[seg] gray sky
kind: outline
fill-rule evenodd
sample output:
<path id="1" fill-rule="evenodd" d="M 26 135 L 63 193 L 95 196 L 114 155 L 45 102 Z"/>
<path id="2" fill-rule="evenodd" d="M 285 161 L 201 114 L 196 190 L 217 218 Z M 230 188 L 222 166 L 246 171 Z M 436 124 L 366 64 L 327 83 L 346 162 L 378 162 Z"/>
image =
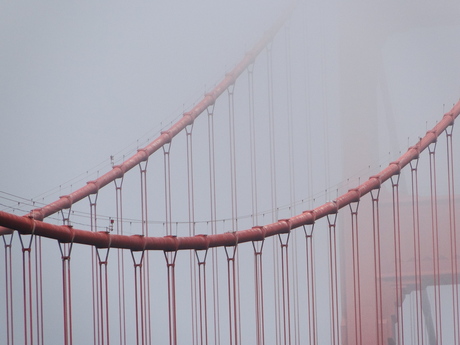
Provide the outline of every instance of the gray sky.
<path id="1" fill-rule="evenodd" d="M 282 2 L 249 1 L 147 2 L 126 3 L 92 2 L 64 3 L 50 1 L 40 2 L 1 2 L 0 21 L 0 62 L 1 170 L 0 189 L 26 198 L 35 198 L 79 176 L 74 185 L 82 184 L 108 169 L 111 155 L 120 161 L 123 155 L 144 144 L 147 138 L 187 110 L 237 62 L 262 33 L 282 7 Z M 308 3 L 304 16 L 307 23 L 312 87 L 310 105 L 315 116 L 327 110 L 331 129 L 344 122 L 352 124 L 352 128 L 339 125 L 345 138 L 362 116 L 372 119 L 368 112 L 373 109 L 382 137 L 388 137 L 388 131 L 397 128 L 398 145 L 380 144 L 381 152 L 406 150 L 408 136 L 419 136 L 440 117 L 445 103 L 446 110 L 457 100 L 460 93 L 458 60 L 460 49 L 456 43 L 460 30 L 455 18 L 459 11 L 457 1 L 446 1 L 434 4 L 379 2 L 369 8 L 364 2 L 334 2 Z M 410 122 L 420 117 L 415 128 Z M 343 120 L 335 118 L 340 111 Z"/>
<path id="2" fill-rule="evenodd" d="M 274 2 L 268 5 L 260 1 L 231 2 L 220 1 L 137 2 L 133 3 L 104 2 L 96 4 L 92 2 L 64 3 L 50 1 L 40 2 L 13 2 L 1 1 L 0 6 L 0 43 L 3 49 L 0 56 L 1 138 L 1 189 L 30 199 L 63 183 L 105 161 L 107 170 L 108 158 L 133 144 L 147 132 L 153 133 L 180 115 L 198 100 L 239 60 L 260 35 L 274 16 L 273 9 L 281 7 Z"/>
<path id="3" fill-rule="evenodd" d="M 50 202 L 110 170 L 110 156 L 114 155 L 117 163 L 128 156 L 189 109 L 233 67 L 276 17 L 285 1 L 221 1 L 129 2 L 89 1 L 67 2 L 53 1 L 29 2 L 0 0 L 0 190 L 25 198 Z M 303 147 L 312 136 L 311 167 L 306 164 L 304 151 L 298 150 L 298 199 L 307 198 L 351 176 L 354 182 L 365 179 L 402 153 L 439 120 L 460 96 L 459 1 L 453 0 L 432 2 L 408 1 L 343 1 L 330 0 L 304 3 L 296 11 L 297 24 L 292 26 L 293 46 L 292 74 L 297 102 L 295 121 L 304 121 L 306 111 L 311 118 L 311 133 L 303 126 L 294 147 Z M 304 193 L 306 171 L 311 171 L 314 189 Z M 337 195 L 332 190 L 319 198 L 321 203 Z M 18 203 L 7 201 L 2 193 L 0 201 L 15 208 Z M 280 205 L 290 200 L 279 192 Z M 29 206 L 20 206 L 17 214 L 30 210 Z M 280 150 L 286 149 L 286 141 L 278 140 Z M 286 95 L 280 90 L 276 95 L 284 102 Z M 228 230 L 228 224 L 219 224 L 219 231 Z M 308 85 L 307 98 L 300 93 L 305 91 L 305 80 Z M 280 177 L 286 178 L 286 171 L 280 168 Z M 264 210 L 271 206 L 267 203 L 259 207 Z M 139 218 L 138 210 L 129 215 Z M 0 210 L 12 210 L 0 204 Z M 135 207 L 137 202 L 125 197 Z M 272 220 L 269 216 L 260 223 Z"/>

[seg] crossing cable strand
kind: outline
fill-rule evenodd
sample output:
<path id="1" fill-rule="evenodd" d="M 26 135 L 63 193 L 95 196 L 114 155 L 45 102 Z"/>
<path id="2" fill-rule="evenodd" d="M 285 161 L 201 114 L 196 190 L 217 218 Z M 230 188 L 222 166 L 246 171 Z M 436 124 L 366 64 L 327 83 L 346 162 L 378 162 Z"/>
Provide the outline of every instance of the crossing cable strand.
<path id="1" fill-rule="evenodd" d="M 428 147 L 429 151 L 430 187 L 430 197 L 431 213 L 432 225 L 431 223 L 432 231 L 432 240 L 433 262 L 434 299 L 435 319 L 435 337 L 434 341 L 439 345 L 442 345 L 442 320 L 441 316 L 442 314 L 441 310 L 440 277 L 439 254 L 439 236 L 438 217 L 437 194 L 436 162 L 436 150 L 437 142 L 435 142 Z"/>

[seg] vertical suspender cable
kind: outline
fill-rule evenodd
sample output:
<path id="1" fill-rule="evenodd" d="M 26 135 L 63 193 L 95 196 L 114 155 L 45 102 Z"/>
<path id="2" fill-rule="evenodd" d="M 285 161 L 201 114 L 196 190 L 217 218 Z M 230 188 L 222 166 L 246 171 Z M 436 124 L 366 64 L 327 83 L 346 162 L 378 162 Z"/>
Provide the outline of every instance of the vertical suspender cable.
<path id="1" fill-rule="evenodd" d="M 232 231 L 237 231 L 238 216 L 237 203 L 237 194 L 236 157 L 235 119 L 234 108 L 234 83 L 227 88 L 228 93 L 229 115 L 229 122 L 230 154 L 230 163 L 231 195 L 232 227 Z"/>
<path id="2" fill-rule="evenodd" d="M 270 165 L 270 180 L 271 200 L 272 222 L 276 221 L 278 217 L 277 210 L 276 177 L 275 142 L 274 117 L 273 94 L 273 75 L 272 52 L 272 41 L 267 46 L 267 62 L 268 96 L 268 107 L 269 129 L 269 143 Z M 275 241 L 273 241 L 273 256 L 274 276 L 275 320 L 276 325 L 275 332 L 276 342 L 281 344 L 281 335 L 279 315 L 280 310 L 280 306 L 278 270 L 278 250 Z"/>
<path id="3" fill-rule="evenodd" d="M 454 172 L 453 147 L 452 141 L 453 125 L 446 128 L 447 150 L 447 170 L 448 186 L 449 208 L 449 222 L 451 250 L 451 261 L 452 283 L 453 316 L 453 333 L 454 343 L 457 344 L 460 340 L 460 328 L 459 324 L 460 320 L 459 301 L 459 284 L 458 275 L 457 252 L 456 223 L 456 218 L 455 214 L 456 210 L 455 203 Z"/>
<path id="4" fill-rule="evenodd" d="M 238 313 L 239 310 L 238 305 L 238 290 L 236 258 L 237 245 L 233 246 L 226 246 L 225 249 L 227 257 L 227 271 L 228 293 L 229 321 L 229 345 L 238 345 L 240 342 L 239 316 Z"/>
<path id="5" fill-rule="evenodd" d="M 381 281 L 382 277 L 381 270 L 381 251 L 380 228 L 379 198 L 380 192 L 380 188 L 371 191 L 372 205 L 373 238 L 374 246 L 374 256 L 375 286 L 376 310 L 376 319 L 377 341 L 377 345 L 384 345 L 383 305 L 382 302 L 382 285 Z"/>
<path id="6" fill-rule="evenodd" d="M 305 99 L 304 107 L 305 111 L 306 143 L 306 163 L 307 171 L 304 172 L 307 177 L 307 189 L 304 194 L 308 196 L 312 194 L 313 186 L 312 169 L 309 169 L 313 166 L 312 161 L 312 146 L 311 123 L 311 114 L 310 110 L 311 106 L 310 99 L 311 101 L 310 92 L 310 86 L 309 67 L 308 44 L 303 44 L 304 48 L 305 47 L 303 59 L 304 63 L 304 77 L 303 81 L 305 89 L 303 96 L 304 101 Z M 305 42 L 308 40 L 308 21 L 305 24 L 304 38 Z M 312 202 L 309 200 L 308 209 L 312 209 L 313 207 Z"/>
<path id="7" fill-rule="evenodd" d="M 360 281 L 359 242 L 358 217 L 358 212 L 359 202 L 348 204 L 351 212 L 351 223 L 352 239 L 353 273 L 353 281 L 354 303 L 354 314 L 355 336 L 355 343 L 358 345 L 362 345 L 361 314 L 361 304 Z"/>
<path id="8" fill-rule="evenodd" d="M 14 345 L 14 326 L 13 297 L 12 274 L 12 252 L 11 252 L 13 236 L 14 233 L 1 235 L 4 242 L 5 252 L 5 286 L 6 308 L 6 345 Z"/>
<path id="9" fill-rule="evenodd" d="M 135 307 L 135 311 L 136 317 L 135 316 L 136 334 L 136 345 L 145 345 L 147 342 L 145 329 L 146 325 L 145 319 L 146 315 L 144 309 L 145 311 L 145 305 L 144 301 L 145 299 L 144 286 L 143 263 L 145 250 L 141 251 L 131 251 L 133 261 L 134 269 Z"/>
<path id="10" fill-rule="evenodd" d="M 289 179 L 290 201 L 290 217 L 297 213 L 295 205 L 296 197 L 295 169 L 294 150 L 294 131 L 292 101 L 292 74 L 291 51 L 291 33 L 289 23 L 285 27 L 285 42 L 286 64 L 286 82 L 287 104 L 288 126 L 288 146 L 289 168 Z M 291 250 L 293 266 L 293 304 L 294 310 L 293 314 L 294 318 L 294 343 L 298 345 L 300 341 L 299 305 L 298 278 L 298 262 L 296 233 L 294 233 L 293 249 Z"/>
<path id="11" fill-rule="evenodd" d="M 232 231 L 238 231 L 238 186 L 237 181 L 236 140 L 235 112 L 234 97 L 234 89 L 235 85 L 234 83 L 228 87 L 229 104 L 230 124 L 231 157 L 232 185 L 232 207 L 233 212 L 232 213 Z M 238 321 L 237 329 L 241 330 L 240 298 L 240 280 L 238 279 L 240 266 L 239 265 L 239 260 L 235 257 L 235 263 L 237 272 L 236 277 L 236 288 L 238 292 L 237 295 L 236 307 L 237 323 Z M 242 333 L 240 330 L 238 333 L 239 338 L 238 343 L 242 344 Z"/>
<path id="12" fill-rule="evenodd" d="M 325 194 L 326 200 L 329 199 L 329 194 L 327 190 L 331 186 L 330 179 L 331 181 L 330 166 L 329 131 L 329 121 L 328 104 L 327 91 L 326 60 L 326 51 L 325 39 L 326 41 L 324 26 L 325 21 L 320 21 L 321 51 L 321 76 L 322 106 L 323 130 L 324 159 L 325 168 L 324 177 L 325 175 L 326 195 Z M 326 16 L 326 14 L 321 14 L 321 16 Z"/>
<path id="13" fill-rule="evenodd" d="M 177 330 L 176 307 L 176 299 L 175 276 L 175 263 L 177 254 L 177 250 L 172 252 L 164 252 L 167 267 L 168 289 L 168 305 L 169 327 L 169 341 L 170 345 L 177 345 Z"/>
<path id="14" fill-rule="evenodd" d="M 165 192 L 165 214 L 166 236 L 173 236 L 172 227 L 172 220 L 171 213 L 172 215 L 171 204 L 171 177 L 170 156 L 170 152 L 171 144 L 170 142 L 163 145 L 164 161 L 164 170 Z"/>
<path id="15" fill-rule="evenodd" d="M 274 110 L 273 79 L 272 51 L 272 42 L 267 45 L 267 65 L 268 87 L 268 96 L 269 138 L 270 166 L 271 194 L 272 221 L 274 222 L 278 220 L 277 209 L 277 204 L 276 181 L 276 162 L 275 155 L 276 157 L 275 147 L 276 149 L 275 140 Z"/>
<path id="16" fill-rule="evenodd" d="M 291 317 L 290 304 L 289 263 L 289 257 L 288 244 L 290 233 L 285 234 L 279 234 L 278 237 L 280 242 L 281 256 L 281 286 L 282 314 L 281 312 L 283 323 L 283 344 L 287 345 L 291 345 Z"/>
<path id="17" fill-rule="evenodd" d="M 418 157 L 410 162 L 411 171 L 412 193 L 412 207 L 413 229 L 414 261 L 415 291 L 416 300 L 415 303 L 416 331 L 416 340 L 417 344 L 424 345 L 424 334 L 422 306 L 422 297 L 421 274 L 421 264 L 420 241 L 419 211 L 418 188 Z"/>
<path id="18" fill-rule="evenodd" d="M 100 334 L 100 345 L 110 345 L 109 328 L 109 313 L 108 290 L 108 273 L 107 268 L 108 262 L 108 258 L 110 247 L 108 248 L 96 248 L 96 252 L 99 266 L 99 309 L 99 321 L 98 319 Z"/>
<path id="19" fill-rule="evenodd" d="M 64 338 L 64 345 L 72 345 L 72 319 L 71 296 L 71 286 L 70 263 L 70 256 L 72 248 L 72 243 L 63 243 L 59 242 L 62 264 L 62 273 L 63 295 L 63 306 Z"/>
<path id="20" fill-rule="evenodd" d="M 120 345 L 127 345 L 126 332 L 126 315 L 125 286 L 124 263 L 124 249 L 118 249 L 117 251 L 118 255 L 117 259 L 118 271 L 117 269 L 118 287 L 118 301 L 119 323 L 119 341 Z M 116 231 L 118 235 L 123 235 L 123 214 L 122 191 L 123 177 L 122 177 L 114 181 L 116 190 Z"/>
<path id="21" fill-rule="evenodd" d="M 338 291 L 337 268 L 337 254 L 336 231 L 336 227 L 337 213 L 327 216 L 329 227 L 329 253 L 330 275 L 330 295 L 331 317 L 331 344 L 336 345 L 340 345 L 339 338 L 339 323 L 338 296 Z"/>
<path id="22" fill-rule="evenodd" d="M 313 239 L 314 223 L 310 226 L 312 227 L 304 226 L 304 230 L 306 243 L 306 271 L 307 299 L 308 319 L 309 345 L 317 345 L 317 334 L 316 311 L 315 282 L 314 267 Z"/>
<path id="23" fill-rule="evenodd" d="M 198 266 L 198 313 L 199 317 L 198 328 L 198 345 L 208 345 L 208 329 L 207 306 L 207 299 L 206 276 L 206 259 L 208 250 L 199 251 L 195 250 Z"/>
<path id="24" fill-rule="evenodd" d="M 257 175 L 256 134 L 255 114 L 254 109 L 254 82 L 253 78 L 254 62 L 248 68 L 248 83 L 249 105 L 249 115 L 250 137 L 250 153 L 251 175 L 251 182 L 252 214 L 252 225 L 255 226 L 258 224 L 258 203 L 257 196 L 258 192 L 257 185 Z"/>
<path id="25" fill-rule="evenodd" d="M 71 296 L 71 285 L 70 256 L 73 244 L 73 242 L 67 243 L 63 243 L 59 242 L 59 247 L 61 255 L 62 265 L 62 276 L 63 298 L 63 312 L 64 334 L 64 345 L 72 345 L 72 319 Z M 61 210 L 63 221 L 63 225 L 66 225 L 70 227 L 70 215 L 71 207 L 68 210 L 67 216 L 65 215 L 63 210 Z"/>
<path id="26" fill-rule="evenodd" d="M 33 309 L 32 286 L 31 258 L 31 248 L 34 237 L 33 233 L 30 235 L 25 235 L 19 234 L 19 236 L 22 248 L 23 264 L 22 270 L 23 278 L 23 300 L 24 332 L 24 345 L 33 345 Z M 25 242 L 25 238 L 27 238 L 27 242 Z M 35 228 L 35 221 L 34 226 Z"/>
<path id="27" fill-rule="evenodd" d="M 39 235 L 34 242 L 35 250 L 35 277 L 36 275 L 35 284 L 36 322 L 37 342 L 38 345 L 43 345 L 44 343 L 43 305 L 43 297 L 42 288 L 43 284 L 42 263 L 42 241 Z"/>
<path id="28" fill-rule="evenodd" d="M 290 30 L 289 25 L 286 25 L 285 30 L 285 39 L 286 61 L 286 81 L 287 103 L 287 110 L 288 132 L 288 147 L 289 169 L 289 184 L 290 198 L 291 212 L 290 216 L 296 215 L 295 202 L 296 198 L 295 189 L 295 176 L 294 143 L 293 120 L 292 97 L 292 78 L 291 55 L 290 34 Z"/>
<path id="29" fill-rule="evenodd" d="M 150 307 L 151 303 L 150 296 L 150 268 L 149 253 L 147 250 L 142 256 L 142 262 L 139 267 L 140 271 L 138 273 L 140 276 L 139 280 L 143 285 L 140 291 L 143 295 L 142 300 L 145 305 L 142 308 L 143 315 L 142 320 L 144 324 L 142 329 L 144 333 L 141 335 L 149 345 L 151 341 L 152 336 L 151 331 L 151 312 Z M 148 161 L 147 159 L 139 164 L 141 183 L 141 205 L 142 227 L 142 236 L 149 236 L 148 221 L 147 189 L 147 169 Z"/>
<path id="30" fill-rule="evenodd" d="M 436 161 L 436 156 L 435 152 L 436 148 L 436 141 L 428 146 L 430 165 L 430 197 L 431 213 L 432 225 L 431 223 L 432 231 L 433 268 L 434 307 L 435 315 L 435 337 L 434 341 L 439 345 L 442 345 L 442 326 L 441 317 L 442 313 L 441 310 L 440 277 L 439 254 L 439 235 L 438 218 L 437 195 Z"/>
<path id="31" fill-rule="evenodd" d="M 265 345 L 264 315 L 264 306 L 263 285 L 262 252 L 264 240 L 259 241 L 252 241 L 254 252 L 254 272 L 255 294 L 255 304 L 256 326 L 256 344 L 261 345 Z"/>
<path id="32" fill-rule="evenodd" d="M 195 236 L 195 222 L 194 199 L 193 156 L 192 138 L 193 123 L 185 128 L 186 135 L 187 155 L 187 170 L 188 204 L 188 214 L 189 236 Z M 191 339 L 193 345 L 198 345 L 199 329 L 199 325 L 197 324 L 198 304 L 197 285 L 200 281 L 197 281 L 196 262 L 196 255 L 190 250 L 189 255 L 190 285 L 191 309 L 191 321 L 192 335 Z M 188 114 L 184 114 L 185 117 Z"/>
<path id="33" fill-rule="evenodd" d="M 99 272 L 99 265 L 97 265 L 97 259 L 96 250 L 93 246 L 91 250 L 92 274 L 92 294 L 93 304 L 92 308 L 93 310 L 93 339 L 94 345 L 101 345 L 100 336 L 99 321 L 99 308 L 98 308 L 100 301 L 99 278 L 98 280 Z M 97 223 L 96 206 L 98 194 L 96 193 L 88 196 L 89 201 L 90 205 L 90 223 L 91 231 L 93 232 L 97 231 Z"/>
<path id="34" fill-rule="evenodd" d="M 395 269 L 396 303 L 397 312 L 396 319 L 396 330 L 397 344 L 404 345 L 404 324 L 403 301 L 402 271 L 401 264 L 401 246 L 400 223 L 400 212 L 399 189 L 400 174 L 391 177 L 392 187 L 392 200 L 393 218 L 394 240 L 394 257 Z"/>
<path id="35" fill-rule="evenodd" d="M 209 163 L 210 185 L 210 208 L 211 234 L 216 234 L 216 192 L 215 153 L 214 130 L 214 123 L 213 119 L 214 113 L 214 104 L 207 108 L 208 118 L 208 143 Z M 217 252 L 216 248 L 211 248 L 212 264 L 212 275 L 213 297 L 214 325 L 214 344 L 220 345 L 220 322 L 219 317 L 220 313 L 219 302 L 219 292 L 218 269 Z"/>

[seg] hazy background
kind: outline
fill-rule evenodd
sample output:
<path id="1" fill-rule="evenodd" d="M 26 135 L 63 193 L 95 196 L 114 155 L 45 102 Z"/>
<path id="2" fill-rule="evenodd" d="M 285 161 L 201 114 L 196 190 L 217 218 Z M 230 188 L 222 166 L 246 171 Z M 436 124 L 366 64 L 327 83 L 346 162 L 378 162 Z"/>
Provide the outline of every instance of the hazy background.
<path id="1" fill-rule="evenodd" d="M 41 195 L 42 201 L 50 201 L 110 168 L 111 154 L 119 161 L 192 106 L 226 74 L 261 35 L 286 2 L 284 1 L 60 2 L 57 1 L 25 2 L 0 2 L 0 190 L 30 199 Z M 460 96 L 458 1 L 406 2 L 324 1 L 301 4 L 295 15 L 302 15 L 307 29 L 308 72 L 310 77 L 310 112 L 312 117 L 327 117 L 328 126 L 345 138 L 346 155 L 357 157 L 370 154 L 357 151 L 360 147 L 379 147 L 375 142 L 371 145 L 360 145 L 350 137 L 371 142 L 377 137 L 376 131 L 387 141 L 390 136 L 394 140 L 380 145 L 381 155 L 407 149 L 409 135 L 420 137 Z M 339 148 L 336 135 L 331 135 L 328 144 L 332 152 Z M 353 174 L 363 167 L 351 167 L 345 163 L 343 168 Z M 67 190 L 55 190 L 78 176 Z M 55 192 L 49 200 L 43 200 L 49 191 Z M 362 160 L 365 168 L 369 163 L 367 157 Z"/>
<path id="2" fill-rule="evenodd" d="M 0 2 L 0 192 L 0 209 L 22 215 L 41 203 L 49 203 L 107 172 L 113 163 L 119 164 L 193 106 L 235 65 L 261 36 L 285 6 L 285 1 L 199 1 L 118 3 L 114 2 Z M 296 173 L 296 200 L 305 199 L 297 212 L 320 204 L 355 186 L 394 160 L 436 123 L 460 96 L 459 2 L 454 0 L 433 2 L 407 1 L 337 1 L 299 2 L 290 30 L 292 37 L 292 86 L 297 102 L 294 108 Z M 287 100 L 282 49 L 276 57 L 275 81 L 282 85 L 275 94 L 278 130 L 282 133 L 286 125 L 286 109 L 279 105 Z M 74 282 L 78 280 L 90 258 L 89 249 L 80 246 L 72 256 Z M 125 215 L 140 220 L 138 195 L 130 199 L 128 186 L 125 198 Z M 149 187 L 162 180 L 162 154 L 148 162 L 150 171 L 161 171 L 149 180 Z M 54 260 L 46 268 L 48 282 L 60 268 L 57 246 L 52 242 Z M 74 300 L 90 293 L 90 279 L 82 278 Z M 185 202 L 185 185 L 177 185 L 173 200 L 180 205 Z M 152 207 L 150 220 L 164 221 L 163 206 Z M 279 183 L 279 205 L 289 204 L 288 189 Z M 266 131 L 266 108 L 261 104 L 258 112 L 261 132 Z M 260 90 L 266 87 L 263 53 L 260 71 Z M 77 320 L 80 329 L 90 329 L 92 320 L 88 317 Z M 286 155 L 287 139 L 277 140 L 281 158 Z M 164 265 L 156 265 L 154 275 L 164 282 Z M 227 204 L 222 201 L 218 219 L 229 217 Z M 50 318 L 61 319 L 61 308 L 46 310 Z M 157 314 L 159 332 L 166 333 L 165 318 Z M 162 199 L 164 190 L 159 186 L 153 193 L 149 200 Z M 235 92 L 236 101 L 247 96 L 238 82 Z M 290 172 L 280 167 L 277 179 L 287 181 Z M 268 169 L 259 169 L 260 181 L 269 181 Z M 207 200 L 199 219 L 208 219 L 209 206 Z M 326 275 L 318 270 L 318 284 L 328 284 Z M 269 196 L 261 201 L 260 210 L 270 209 Z M 226 115 L 227 101 L 224 97 L 217 109 Z M 51 284 L 54 289 L 46 290 L 46 294 L 60 294 L 60 286 Z M 229 223 L 220 222 L 218 231 L 229 231 Z M 139 226 L 131 228 L 125 227 L 126 233 L 140 233 Z M 243 162 L 248 147 L 238 146 Z M 166 304 L 164 290 L 155 303 Z M 269 223 L 273 216 L 261 216 L 260 223 Z M 89 229 L 88 213 L 80 228 Z M 187 218 L 178 212 L 172 216 L 183 222 Z M 113 188 L 104 197 L 113 203 Z M 157 226 L 155 235 L 164 235 L 163 226 Z M 195 156 L 197 167 L 208 162 Z M 225 189 L 230 181 L 224 179 L 218 186 Z M 283 47 L 282 31 L 275 43 Z M 243 297 L 243 305 L 253 303 L 250 297 Z M 202 223 L 197 232 L 210 232 Z M 328 252 L 324 241 L 317 251 Z M 223 158 L 228 152 L 228 147 L 222 144 Z M 261 191 L 261 200 L 269 191 L 269 187 Z M 162 253 L 154 253 L 155 259 L 163 260 Z M 323 307 L 324 317 L 328 319 L 328 309 Z M 246 215 L 251 212 L 246 208 L 239 213 Z M 292 215 L 290 209 L 279 218 Z M 92 336 L 76 332 L 75 337 Z M 51 330 L 47 334 L 62 339 Z M 226 131 L 226 118 L 220 129 Z M 138 185 L 130 191 L 138 194 Z M 81 207 L 89 212 L 87 202 Z M 109 225 L 105 219 L 99 226 Z"/>

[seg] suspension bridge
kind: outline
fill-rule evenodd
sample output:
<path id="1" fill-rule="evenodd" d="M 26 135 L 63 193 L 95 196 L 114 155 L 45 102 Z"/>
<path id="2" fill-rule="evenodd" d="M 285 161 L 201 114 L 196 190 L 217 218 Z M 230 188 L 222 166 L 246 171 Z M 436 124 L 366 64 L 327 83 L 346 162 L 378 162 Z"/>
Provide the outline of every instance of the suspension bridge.
<path id="1" fill-rule="evenodd" d="M 353 138 L 363 139 L 358 148 L 333 146 L 326 98 L 323 93 L 320 117 L 309 98 L 315 87 L 314 72 L 308 66 L 308 35 L 298 7 L 284 9 L 270 28 L 223 79 L 190 108 L 129 155 L 111 156 L 109 170 L 49 203 L 27 200 L 1 191 L 2 200 L 10 199 L 14 205 L 0 211 L 0 235 L 3 241 L 4 264 L 1 269 L 0 342 L 7 344 L 188 344 L 458 344 L 460 340 L 459 263 L 457 225 L 459 198 L 455 191 L 458 162 L 453 124 L 460 113 L 460 101 L 408 145 L 407 151 L 365 171 L 366 177 L 357 177 L 355 168 L 380 155 L 375 147 L 365 141 L 365 121 L 355 124 Z M 346 178 L 336 183 L 338 173 L 329 161 L 338 151 L 345 152 Z M 32 210 L 19 215 L 16 207 L 21 203 Z"/>

